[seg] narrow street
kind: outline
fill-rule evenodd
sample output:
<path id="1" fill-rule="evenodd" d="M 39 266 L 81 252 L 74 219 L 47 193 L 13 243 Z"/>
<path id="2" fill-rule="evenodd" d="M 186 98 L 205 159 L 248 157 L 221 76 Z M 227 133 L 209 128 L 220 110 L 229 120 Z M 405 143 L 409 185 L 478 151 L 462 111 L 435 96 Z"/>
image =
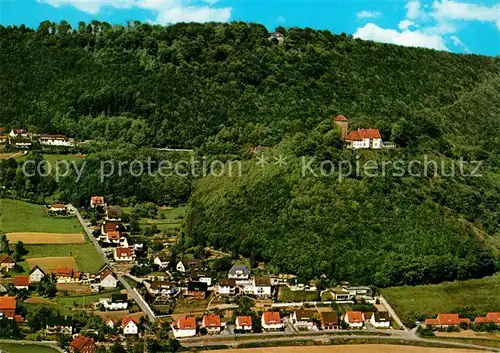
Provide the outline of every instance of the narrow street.
<path id="1" fill-rule="evenodd" d="M 150 322 L 155 323 L 156 317 L 149 305 L 139 293 L 133 288 L 130 285 L 123 277 L 123 275 L 115 271 L 118 279 L 144 313 L 147 317 Z M 96 249 L 103 259 L 108 266 L 112 267 L 112 264 L 103 251 L 98 242 L 93 235 L 92 232 L 79 212 L 77 208 L 70 204 L 69 203 L 68 208 L 74 212 L 85 231 L 87 235 L 90 240 L 94 245 Z"/>

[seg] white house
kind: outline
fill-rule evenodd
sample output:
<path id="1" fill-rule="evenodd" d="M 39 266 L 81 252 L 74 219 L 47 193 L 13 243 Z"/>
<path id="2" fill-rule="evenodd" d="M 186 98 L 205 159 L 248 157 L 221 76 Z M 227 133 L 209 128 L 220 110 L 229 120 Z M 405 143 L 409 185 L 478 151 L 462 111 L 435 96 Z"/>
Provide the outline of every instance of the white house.
<path id="1" fill-rule="evenodd" d="M 44 271 L 39 267 L 36 265 L 34 266 L 30 272 L 29 277 L 29 282 L 32 283 L 37 283 L 41 281 L 45 275 Z"/>
<path id="2" fill-rule="evenodd" d="M 227 279 L 223 280 L 220 280 L 216 286 L 215 288 L 215 292 L 219 295 L 234 295 L 236 291 L 236 283 L 234 279 Z"/>
<path id="3" fill-rule="evenodd" d="M 282 323 L 281 324 L 281 320 L 279 312 L 264 312 L 261 319 L 261 324 L 263 329 L 266 330 L 280 330 L 284 327 Z"/>
<path id="4" fill-rule="evenodd" d="M 100 281 L 99 286 L 103 288 L 116 288 L 118 284 L 118 280 L 117 278 L 111 269 L 106 265 L 99 273 L 99 275 Z"/>
<path id="5" fill-rule="evenodd" d="M 252 317 L 250 316 L 237 316 L 235 323 L 236 329 L 242 331 L 251 331 L 252 329 Z"/>
<path id="6" fill-rule="evenodd" d="M 343 315 L 342 320 L 349 324 L 350 329 L 351 328 L 362 328 L 364 325 L 364 320 L 363 313 L 359 311 L 348 311 Z"/>
<path id="7" fill-rule="evenodd" d="M 316 325 L 313 319 L 314 319 L 314 312 L 311 310 L 296 310 L 290 315 L 290 319 L 295 328 L 299 330 L 307 330 L 311 329 L 316 326 Z"/>
<path id="8" fill-rule="evenodd" d="M 169 264 L 170 260 L 170 257 L 164 254 L 160 254 L 156 256 L 155 255 L 153 262 L 153 263 L 157 265 L 161 268 L 167 268 Z"/>
<path id="9" fill-rule="evenodd" d="M 191 337 L 196 336 L 196 330 L 197 326 L 195 317 L 180 317 L 171 324 L 173 334 L 175 338 L 180 338 Z"/>
<path id="10" fill-rule="evenodd" d="M 359 149 L 363 148 L 370 149 L 382 149 L 382 141 L 380 133 L 378 129 L 359 129 L 349 132 L 345 140 L 348 144 L 348 148 Z"/>
<path id="11" fill-rule="evenodd" d="M 10 137 L 13 138 L 20 137 L 24 138 L 28 138 L 29 137 L 29 133 L 26 130 L 22 129 L 12 129 L 10 133 L 9 134 Z"/>
<path id="12" fill-rule="evenodd" d="M 146 287 L 151 295 L 156 296 L 172 297 L 173 296 L 179 292 L 178 288 L 173 284 L 167 281 L 160 281 L 156 280 L 151 283 L 151 285 L 147 286 Z"/>
<path id="13" fill-rule="evenodd" d="M 241 280 L 245 280 L 249 279 L 250 273 L 250 271 L 247 266 L 243 265 L 233 265 L 229 271 L 228 276 L 229 279 Z"/>
<path id="14" fill-rule="evenodd" d="M 253 280 L 253 294 L 257 296 L 264 297 L 270 297 L 272 288 L 271 286 L 270 279 L 267 277 L 255 277 Z"/>
<path id="15" fill-rule="evenodd" d="M 41 135 L 40 138 L 40 143 L 41 145 L 50 146 L 56 146 L 69 147 L 73 146 L 73 141 L 67 138 L 66 136 L 62 135 Z"/>
<path id="16" fill-rule="evenodd" d="M 111 298 L 102 298 L 99 300 L 99 304 L 102 304 L 106 310 L 126 310 L 128 307 L 128 298 L 126 294 L 112 294 Z"/>
<path id="17" fill-rule="evenodd" d="M 376 312 L 371 315 L 370 322 L 371 325 L 376 328 L 390 328 L 391 324 L 390 318 L 387 312 Z"/>
<path id="18" fill-rule="evenodd" d="M 196 270 L 192 270 L 190 276 L 190 277 L 192 281 L 206 283 L 208 287 L 212 285 L 212 279 L 215 275 L 210 271 Z"/>
<path id="19" fill-rule="evenodd" d="M 135 255 L 132 249 L 130 248 L 124 248 L 118 247 L 114 249 L 114 257 L 115 261 L 120 262 L 130 262 L 135 261 Z"/>
<path id="20" fill-rule="evenodd" d="M 198 270 L 202 269 L 201 262 L 200 260 L 196 259 L 184 259 L 186 260 L 179 261 L 176 266 L 177 271 L 184 273 L 185 273 L 190 270 Z"/>
<path id="21" fill-rule="evenodd" d="M 220 333 L 222 328 L 220 317 L 219 315 L 204 315 L 202 321 L 202 327 L 206 329 L 207 333 L 211 334 Z"/>
<path id="22" fill-rule="evenodd" d="M 138 323 L 135 319 L 130 316 L 126 316 L 122 321 L 122 326 L 121 324 L 122 331 L 124 335 L 137 335 L 138 333 Z"/>
<path id="23" fill-rule="evenodd" d="M 120 231 L 109 231 L 106 236 L 105 241 L 108 243 L 116 245 L 120 245 L 121 241 Z"/>
<path id="24" fill-rule="evenodd" d="M 115 324 L 111 318 L 108 318 L 105 322 L 105 326 L 109 327 L 109 328 L 113 329 L 115 328 Z"/>

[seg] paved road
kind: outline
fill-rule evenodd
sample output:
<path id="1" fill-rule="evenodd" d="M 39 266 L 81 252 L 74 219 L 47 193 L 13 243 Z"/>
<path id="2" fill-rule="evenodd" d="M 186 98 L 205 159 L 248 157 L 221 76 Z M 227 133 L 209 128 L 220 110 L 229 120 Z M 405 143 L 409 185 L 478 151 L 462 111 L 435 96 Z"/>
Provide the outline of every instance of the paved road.
<path id="1" fill-rule="evenodd" d="M 142 296 L 133 288 L 129 284 L 123 277 L 123 275 L 117 272 L 118 279 L 127 290 L 129 294 L 134 300 L 152 323 L 155 323 L 156 317 L 154 313 Z M 74 212 L 89 238 L 94 245 L 96 249 L 108 266 L 112 266 L 109 259 L 107 257 L 100 246 L 97 240 L 93 235 L 92 232 L 81 215 L 77 208 L 70 204 L 69 203 L 68 208 Z"/>
<path id="2" fill-rule="evenodd" d="M 399 326 L 403 328 L 406 331 L 408 331 L 408 328 L 404 325 L 402 321 L 399 317 L 395 311 L 390 305 L 385 298 L 381 295 L 380 294 L 379 299 L 381 304 L 383 304 L 389 313 L 393 320 L 397 322 Z"/>

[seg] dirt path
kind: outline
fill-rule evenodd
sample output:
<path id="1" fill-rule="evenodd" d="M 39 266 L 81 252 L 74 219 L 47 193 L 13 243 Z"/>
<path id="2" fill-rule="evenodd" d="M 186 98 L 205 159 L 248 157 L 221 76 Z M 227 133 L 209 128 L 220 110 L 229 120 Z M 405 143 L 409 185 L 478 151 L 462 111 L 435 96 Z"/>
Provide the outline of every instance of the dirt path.
<path id="1" fill-rule="evenodd" d="M 387 345 L 373 345 L 367 344 L 365 345 L 314 346 L 294 347 L 268 347 L 262 348 L 240 349 L 237 350 L 238 353 L 309 353 L 313 352 L 322 353 L 471 353 L 472 351 L 468 349 L 444 348 L 417 347 L 409 346 Z M 234 353 L 236 350 L 218 350 L 217 353 Z M 202 351 L 202 353 L 206 353 L 211 351 Z"/>

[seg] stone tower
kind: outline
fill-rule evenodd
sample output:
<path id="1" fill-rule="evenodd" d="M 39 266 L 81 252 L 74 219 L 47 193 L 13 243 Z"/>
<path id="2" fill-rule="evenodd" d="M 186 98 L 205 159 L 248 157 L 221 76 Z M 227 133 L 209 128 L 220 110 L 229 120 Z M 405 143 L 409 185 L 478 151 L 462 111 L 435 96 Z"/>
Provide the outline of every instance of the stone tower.
<path id="1" fill-rule="evenodd" d="M 340 138 L 343 142 L 344 141 L 347 135 L 348 131 L 348 121 L 346 117 L 342 115 L 339 115 L 334 118 L 333 117 L 333 121 L 334 125 L 339 126 L 340 130 Z"/>

